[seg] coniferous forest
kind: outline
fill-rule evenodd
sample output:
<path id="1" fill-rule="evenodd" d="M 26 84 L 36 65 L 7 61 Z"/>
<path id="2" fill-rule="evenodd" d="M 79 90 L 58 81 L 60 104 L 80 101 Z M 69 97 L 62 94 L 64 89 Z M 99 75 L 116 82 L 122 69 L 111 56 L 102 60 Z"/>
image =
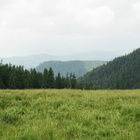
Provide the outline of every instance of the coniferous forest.
<path id="1" fill-rule="evenodd" d="M 94 89 L 139 89 L 140 87 L 140 48 L 138 48 L 131 53 L 127 55 L 116 58 L 113 60 L 104 65 L 101 66 L 94 69 L 93 70 L 77 80 L 82 84 L 85 83 L 90 87 Z"/>
<path id="2" fill-rule="evenodd" d="M 120 57 L 116 58 L 108 63 L 98 67 L 94 69 L 93 70 L 77 80 L 75 74 L 71 73 L 69 74 L 67 73 L 65 77 L 61 75 L 60 71 L 56 76 L 54 76 L 54 72 L 52 68 L 47 69 L 45 68 L 43 72 L 44 73 L 39 72 L 35 69 L 32 69 L 28 70 L 23 68 L 25 67 L 21 66 L 17 66 L 9 64 L 3 64 L 1 61 L 0 66 L 0 89 L 31 89 L 48 88 L 52 88 L 61 89 L 65 88 L 78 89 L 76 88 L 83 89 L 136 89 L 140 88 L 140 48 L 127 55 Z"/>
<path id="3" fill-rule="evenodd" d="M 24 67 L 22 66 L 13 66 L 10 64 L 2 64 L 2 61 L 0 64 L 0 89 L 31 89 L 48 88 L 55 88 L 57 89 L 70 88 L 74 89 L 77 88 L 77 81 L 75 76 L 76 75 L 71 73 L 66 75 L 66 77 L 62 77 L 59 72 L 56 77 L 54 77 L 54 73 L 52 68 L 46 69 L 45 68 L 43 73 L 38 72 L 34 69 L 29 70 L 31 71 L 24 69 Z"/>

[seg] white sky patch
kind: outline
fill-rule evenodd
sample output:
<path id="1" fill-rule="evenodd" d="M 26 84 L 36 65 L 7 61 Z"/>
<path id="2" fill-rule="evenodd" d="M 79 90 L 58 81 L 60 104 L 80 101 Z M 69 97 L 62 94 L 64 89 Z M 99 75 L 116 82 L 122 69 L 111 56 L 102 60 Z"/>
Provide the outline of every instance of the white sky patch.
<path id="1" fill-rule="evenodd" d="M 62 54 L 76 53 L 80 51 L 95 51 L 99 49 L 101 50 L 112 51 L 116 50 L 127 51 L 131 50 L 140 46 L 139 35 L 140 37 L 140 0 L 86 0 L 0 0 L 0 56 L 35 54 L 35 53 Z"/>
<path id="2" fill-rule="evenodd" d="M 136 2 L 138 3 L 133 3 L 132 6 L 132 10 L 134 15 L 136 19 L 140 20 L 140 2 Z"/>
<path id="3" fill-rule="evenodd" d="M 83 10 L 82 10 L 78 13 L 77 13 L 75 17 L 76 19 L 79 23 L 79 24 L 83 25 L 87 27 L 88 26 L 95 28 L 105 27 L 111 25 L 113 23 L 114 13 L 110 8 L 106 6 L 102 6 L 102 7 L 95 8 L 89 9 L 91 8 L 87 8 Z"/>

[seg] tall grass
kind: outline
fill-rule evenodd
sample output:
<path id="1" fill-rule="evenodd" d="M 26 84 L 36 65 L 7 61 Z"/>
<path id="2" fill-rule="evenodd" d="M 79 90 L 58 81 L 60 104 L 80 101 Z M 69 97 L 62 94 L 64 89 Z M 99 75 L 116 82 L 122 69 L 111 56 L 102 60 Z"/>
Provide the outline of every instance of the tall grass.
<path id="1" fill-rule="evenodd" d="M 0 140 L 49 140 L 53 140 L 82 139 L 92 140 L 94 139 L 101 140 L 99 139 L 112 140 L 139 140 L 140 138 L 140 90 L 99 90 L 95 91 L 77 90 L 51 90 L 0 90 Z"/>

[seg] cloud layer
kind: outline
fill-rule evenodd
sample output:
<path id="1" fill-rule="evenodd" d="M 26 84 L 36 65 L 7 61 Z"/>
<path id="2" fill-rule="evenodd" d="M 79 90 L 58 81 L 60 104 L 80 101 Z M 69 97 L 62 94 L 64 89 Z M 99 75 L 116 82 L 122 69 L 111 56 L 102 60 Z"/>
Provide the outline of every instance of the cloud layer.
<path id="1" fill-rule="evenodd" d="M 131 51 L 135 48 L 139 47 L 140 43 L 139 39 L 140 33 L 140 0 L 105 0 L 107 1 L 101 0 L 50 0 L 3 0 L 5 1 L 0 0 L 0 48 L 1 50 L 0 55 L 3 56 L 22 55 L 26 55 L 36 53 L 61 54 L 65 54 L 96 50 L 122 51 L 123 52 Z"/>

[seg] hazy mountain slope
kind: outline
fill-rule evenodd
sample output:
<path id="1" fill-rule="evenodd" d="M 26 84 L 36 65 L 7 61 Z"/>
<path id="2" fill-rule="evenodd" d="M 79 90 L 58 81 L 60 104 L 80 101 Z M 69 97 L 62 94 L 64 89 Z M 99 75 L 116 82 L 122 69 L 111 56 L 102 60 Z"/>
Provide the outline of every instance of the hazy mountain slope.
<path id="1" fill-rule="evenodd" d="M 65 59 L 66 61 L 69 60 L 94 60 L 105 61 L 109 61 L 114 59 L 114 58 L 122 55 L 122 53 L 115 52 L 103 51 L 90 51 L 92 52 L 88 52 L 72 55 L 66 56 L 62 56 L 64 61 Z"/>
<path id="2" fill-rule="evenodd" d="M 140 48 L 125 56 L 119 57 L 109 62 L 105 65 L 99 67 L 93 70 L 77 80 L 80 82 L 82 82 L 83 81 L 87 83 L 92 83 L 94 87 L 99 88 L 131 88 L 140 88 Z"/>
<path id="3" fill-rule="evenodd" d="M 55 59 L 55 56 L 53 56 L 45 54 L 39 54 L 35 55 L 26 56 L 18 57 L 20 56 L 15 57 L 5 58 L 0 58 L 2 59 L 4 64 L 9 63 L 11 63 L 13 65 L 22 65 L 26 68 L 28 69 L 31 68 L 35 67 L 41 63 L 47 60 L 50 60 Z"/>
<path id="4" fill-rule="evenodd" d="M 76 77 L 78 77 L 82 76 L 93 69 L 93 68 L 97 68 L 96 67 L 106 63 L 105 61 L 50 61 L 42 63 L 40 65 L 36 67 L 36 70 L 40 72 L 43 72 L 45 68 L 49 69 L 51 66 L 54 72 L 55 76 L 58 74 L 59 71 L 62 76 L 66 76 L 67 72 L 69 73 L 73 72 L 71 73 L 75 73 Z"/>
<path id="5" fill-rule="evenodd" d="M 106 61 L 114 59 L 116 57 L 121 55 L 120 53 L 112 52 L 100 51 L 97 51 L 93 52 L 88 52 L 82 53 L 71 55 L 65 55 L 55 56 L 44 54 L 39 54 L 27 56 L 18 57 L 17 55 L 17 57 L 1 58 L 0 59 L 3 60 L 3 64 L 11 63 L 13 65 L 22 65 L 27 69 L 35 67 L 39 65 L 39 64 L 44 62 L 45 61 L 57 60 L 61 61 L 78 60 L 93 60 Z"/>

